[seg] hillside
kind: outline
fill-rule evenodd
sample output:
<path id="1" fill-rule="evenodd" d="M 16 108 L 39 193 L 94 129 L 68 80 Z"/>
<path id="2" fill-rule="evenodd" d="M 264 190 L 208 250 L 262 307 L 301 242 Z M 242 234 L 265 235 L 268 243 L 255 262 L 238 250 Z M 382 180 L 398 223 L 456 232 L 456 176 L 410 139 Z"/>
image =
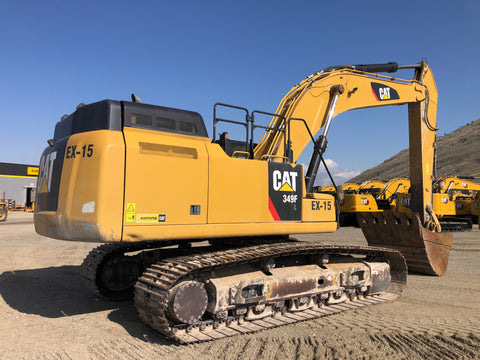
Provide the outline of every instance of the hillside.
<path id="1" fill-rule="evenodd" d="M 463 126 L 449 134 L 437 137 L 437 161 L 436 172 L 437 177 L 450 175 L 467 176 L 475 176 L 480 177 L 480 119 L 479 119 Z M 377 166 L 367 170 L 348 181 L 359 183 L 369 179 L 377 179 L 388 180 L 395 177 L 404 176 L 409 177 L 409 150 L 405 149 Z"/>

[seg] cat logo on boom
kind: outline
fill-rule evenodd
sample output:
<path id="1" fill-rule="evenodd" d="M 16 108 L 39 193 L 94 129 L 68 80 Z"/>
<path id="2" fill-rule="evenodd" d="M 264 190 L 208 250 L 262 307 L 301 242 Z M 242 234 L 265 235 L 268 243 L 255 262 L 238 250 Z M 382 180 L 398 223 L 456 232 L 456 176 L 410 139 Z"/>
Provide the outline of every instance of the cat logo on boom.
<path id="1" fill-rule="evenodd" d="M 400 99 L 398 92 L 394 89 L 383 84 L 372 82 L 371 85 L 372 92 L 377 101 L 393 100 L 397 100 Z"/>

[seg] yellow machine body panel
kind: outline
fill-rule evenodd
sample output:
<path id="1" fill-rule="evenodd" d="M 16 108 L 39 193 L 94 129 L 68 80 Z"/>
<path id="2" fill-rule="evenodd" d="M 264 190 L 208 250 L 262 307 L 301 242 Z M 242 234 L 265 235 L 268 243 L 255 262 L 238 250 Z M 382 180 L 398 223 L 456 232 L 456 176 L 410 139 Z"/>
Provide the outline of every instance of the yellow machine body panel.
<path id="1" fill-rule="evenodd" d="M 124 185 L 124 166 L 125 148 L 122 133 L 106 130 L 100 130 L 72 135 L 65 144 L 64 156 L 60 151 L 51 152 L 41 160 L 36 194 L 41 195 L 49 192 L 55 181 L 53 169 L 53 162 L 63 155 L 63 170 L 59 180 L 58 197 L 58 206 L 56 211 L 36 211 L 35 216 L 35 225 L 37 232 L 54 238 L 84 241 L 114 241 L 121 238 L 122 230 L 123 197 Z"/>
<path id="2" fill-rule="evenodd" d="M 125 137 L 126 149 L 125 196 L 125 208 L 124 223 L 126 228 L 135 227 L 167 225 L 196 224 L 207 224 L 207 212 L 202 210 L 198 214 L 190 215 L 190 206 L 197 206 L 205 211 L 207 207 L 208 183 L 208 156 L 206 146 L 210 139 L 135 128 L 125 128 L 123 132 Z"/>
<path id="3" fill-rule="evenodd" d="M 264 161 L 239 159 L 228 157 L 218 144 L 212 144 L 209 148 L 209 153 L 212 160 L 209 165 L 210 183 L 208 195 L 211 207 L 208 214 L 208 222 L 212 224 L 231 223 L 253 223 L 258 222 L 265 223 L 269 223 L 274 221 L 266 206 L 268 199 L 268 183 L 259 179 L 267 180 L 266 175 L 268 171 L 268 163 Z"/>
<path id="4" fill-rule="evenodd" d="M 433 193 L 432 198 L 433 209 L 436 214 L 441 217 L 444 216 L 452 216 L 456 215 L 456 210 L 455 201 L 450 200 L 449 196 L 447 194 Z M 397 199 L 397 203 L 396 208 L 398 212 L 407 213 L 411 212 L 410 206 L 411 196 L 410 194 L 400 194 Z"/>
<path id="5" fill-rule="evenodd" d="M 476 216 L 476 212 L 477 212 L 475 208 L 476 202 L 473 196 L 457 196 L 455 199 L 455 211 L 456 215 Z"/>
<path id="6" fill-rule="evenodd" d="M 346 194 L 343 199 L 340 203 L 340 211 L 344 213 L 363 212 L 375 212 L 379 211 L 379 210 L 374 197 L 369 194 Z"/>
<path id="7" fill-rule="evenodd" d="M 331 211 L 335 208 L 335 203 L 333 197 L 327 194 L 315 193 L 311 194 L 308 194 L 307 198 L 303 200 L 302 208 L 303 210 L 303 221 L 308 222 L 314 222 L 325 221 L 330 222 L 332 221 L 336 223 L 336 216 L 335 211 Z"/>
<path id="8" fill-rule="evenodd" d="M 276 235 L 292 233 L 329 232 L 337 230 L 333 197 L 328 195 L 320 198 L 330 203 L 329 208 L 312 211 L 311 199 L 304 199 L 304 187 L 297 200 L 304 202 L 309 206 L 302 206 L 304 214 L 296 221 L 276 221 L 269 210 L 268 162 L 256 160 L 240 159 L 227 156 L 218 144 L 213 144 L 207 139 L 134 129 L 124 129 L 127 148 L 127 164 L 125 194 L 124 229 L 123 241 L 131 241 L 168 239 Z M 285 196 L 289 196 L 290 191 L 284 191 Z"/>
<path id="9" fill-rule="evenodd" d="M 46 149 L 42 157 L 38 184 L 39 204 L 35 216 L 36 232 L 55 238 L 78 241 L 105 242 L 211 238 L 228 237 L 282 235 L 297 233 L 332 232 L 337 229 L 334 199 L 331 195 L 321 194 L 306 196 L 302 165 L 229 157 L 220 146 L 207 137 L 162 131 L 137 124 L 112 129 L 78 132 L 57 140 L 54 146 Z M 143 115 L 132 114 L 132 119 Z"/>
<path id="10" fill-rule="evenodd" d="M 448 195 L 445 194 L 435 193 L 431 196 L 433 196 L 433 208 L 435 212 L 438 216 L 448 216 L 455 215 L 456 213 L 455 207 L 456 209 L 455 201 L 449 199 Z"/>

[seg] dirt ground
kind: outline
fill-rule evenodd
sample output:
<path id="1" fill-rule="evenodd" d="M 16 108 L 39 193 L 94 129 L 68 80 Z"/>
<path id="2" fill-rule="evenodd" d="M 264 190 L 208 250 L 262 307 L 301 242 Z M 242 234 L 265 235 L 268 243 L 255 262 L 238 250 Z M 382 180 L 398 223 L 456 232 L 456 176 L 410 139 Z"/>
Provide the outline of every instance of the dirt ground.
<path id="1" fill-rule="evenodd" d="M 394 303 L 386 303 L 258 333 L 234 337 L 212 342 L 179 347 L 139 321 L 132 302 L 109 302 L 93 296 L 80 280 L 79 267 L 87 253 L 98 244 L 59 241 L 40 236 L 35 233 L 31 214 L 13 213 L 0 228 L 0 359 L 255 359 L 451 359 L 480 358 L 480 232 L 477 225 L 472 232 L 455 234 L 447 273 L 442 277 L 410 275 L 404 295 Z M 318 240 L 334 243 L 366 245 L 359 229 L 343 228 L 333 234 L 300 236 L 304 240 Z"/>

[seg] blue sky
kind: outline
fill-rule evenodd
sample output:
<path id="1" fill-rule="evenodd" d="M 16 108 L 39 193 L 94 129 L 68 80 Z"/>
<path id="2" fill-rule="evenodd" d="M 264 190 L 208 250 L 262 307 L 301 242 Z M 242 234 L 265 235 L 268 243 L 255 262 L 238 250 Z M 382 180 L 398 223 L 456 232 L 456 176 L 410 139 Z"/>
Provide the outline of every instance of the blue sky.
<path id="1" fill-rule="evenodd" d="M 1 0 L 0 43 L 0 96 L 2 147 L 0 162 L 37 164 L 47 139 L 52 137 L 55 124 L 63 114 L 70 114 L 80 102 L 89 103 L 104 99 L 128 100 L 132 91 L 147 103 L 198 111 L 202 115 L 211 137 L 213 104 L 219 101 L 273 113 L 285 92 L 308 75 L 331 65 L 346 64 L 396 62 L 408 65 L 426 59 L 433 70 L 439 93 L 438 116 L 439 136 L 480 117 L 478 81 L 480 77 L 480 46 L 479 37 L 480 2 L 476 1 L 318 1 L 234 1 L 230 0 L 162 1 L 16 1 Z M 357 172 L 374 166 L 408 146 L 407 106 L 347 112 L 335 119 L 329 133 L 329 146 L 326 155 L 338 172 Z"/>

